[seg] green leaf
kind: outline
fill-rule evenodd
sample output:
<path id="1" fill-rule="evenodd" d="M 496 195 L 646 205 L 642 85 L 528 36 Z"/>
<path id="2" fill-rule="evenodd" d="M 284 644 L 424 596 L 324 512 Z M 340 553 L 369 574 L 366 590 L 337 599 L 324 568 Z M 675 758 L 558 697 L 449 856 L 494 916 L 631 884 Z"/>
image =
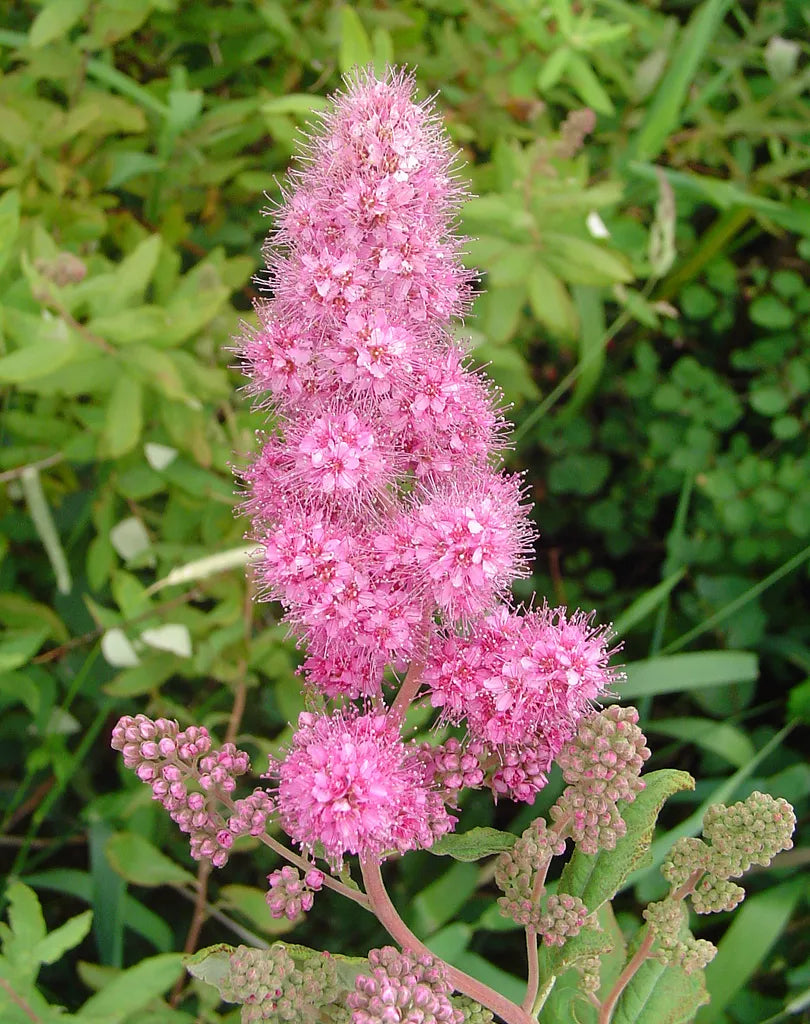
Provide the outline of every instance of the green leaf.
<path id="1" fill-rule="evenodd" d="M 37 652 L 51 631 L 46 626 L 35 630 L 8 630 L 0 641 L 0 672 L 10 672 L 26 664 Z"/>
<path id="2" fill-rule="evenodd" d="M 685 772 L 669 769 L 664 769 L 644 775 L 645 788 L 631 804 L 620 804 L 620 813 L 626 824 L 626 834 L 618 839 L 615 850 L 599 852 L 593 855 L 584 854 L 577 848 L 561 875 L 559 890 L 580 897 L 591 911 L 598 909 L 605 901 L 612 898 L 633 870 L 645 863 L 652 840 L 658 815 L 666 799 L 677 792 L 694 788 L 694 780 Z"/>
<path id="3" fill-rule="evenodd" d="M 666 693 L 678 692 L 736 682 L 755 680 L 758 676 L 758 659 L 755 654 L 741 651 L 710 651 L 665 656 L 631 663 L 626 666 L 626 681 L 619 684 L 620 696 L 622 701 Z"/>
<path id="4" fill-rule="evenodd" d="M 740 767 L 748 762 L 755 754 L 755 749 L 749 736 L 741 729 L 728 722 L 716 722 L 709 719 L 696 717 L 681 717 L 683 718 L 653 719 L 647 725 L 648 732 L 657 733 L 696 745 L 720 756 L 736 767 Z"/>
<path id="5" fill-rule="evenodd" d="M 624 636 L 636 625 L 641 622 L 664 602 L 674 588 L 684 577 L 686 570 L 682 568 L 666 577 L 663 581 L 639 596 L 613 623 L 613 629 L 618 636 Z"/>
<path id="6" fill-rule="evenodd" d="M 170 950 L 174 940 L 172 929 L 159 915 L 150 910 L 131 895 L 124 895 L 124 925 L 151 943 L 159 952 L 166 952 Z M 25 881 L 36 889 L 43 889 L 66 893 L 89 904 L 93 898 L 93 884 L 89 873 L 72 869 L 60 869 L 56 868 L 26 876 Z"/>
<path id="7" fill-rule="evenodd" d="M 556 337 L 567 339 L 575 339 L 579 330 L 579 316 L 569 292 L 558 276 L 541 263 L 536 263 L 530 269 L 527 281 L 528 297 L 532 311 L 537 320 L 546 327 Z"/>
<path id="8" fill-rule="evenodd" d="M 598 286 L 631 282 L 634 277 L 630 264 L 624 255 L 587 240 L 554 232 L 545 232 L 543 236 L 542 260 L 561 278 L 569 283 Z"/>
<path id="9" fill-rule="evenodd" d="M 77 346 L 71 341 L 60 342 L 50 341 L 37 341 L 0 358 L 0 381 L 19 384 L 45 377 L 69 363 L 77 353 Z"/>
<path id="10" fill-rule="evenodd" d="M 517 839 L 515 835 L 488 827 L 475 827 L 463 833 L 453 833 L 444 835 L 427 850 L 436 856 L 448 856 L 458 861 L 471 862 L 506 851 L 512 848 Z"/>
<path id="11" fill-rule="evenodd" d="M 679 966 L 667 967 L 655 960 L 648 959 L 643 963 L 622 994 L 616 1007 L 612 1020 L 613 1024 L 688 1024 L 693 1021 L 698 1008 L 709 1000 L 702 972 L 698 971 L 688 976 Z"/>
<path id="12" fill-rule="evenodd" d="M 235 948 L 225 944 L 218 944 L 199 950 L 194 955 L 184 957 L 184 966 L 190 975 L 216 988 L 224 1000 L 234 999 L 230 984 L 230 964 L 229 959 Z"/>
<path id="13" fill-rule="evenodd" d="M 108 459 L 115 459 L 133 449 L 140 439 L 142 428 L 142 385 L 130 375 L 121 374 L 114 386 L 110 397 L 100 441 L 101 454 Z"/>
<path id="14" fill-rule="evenodd" d="M 0 199 L 0 274 L 2 272 L 11 255 L 18 236 L 20 223 L 20 197 L 18 189 L 8 189 Z"/>
<path id="15" fill-rule="evenodd" d="M 590 64 L 580 54 L 572 53 L 566 65 L 566 77 L 585 104 L 592 108 L 599 113 L 611 116 L 615 113 L 615 108 L 608 93 L 602 85 Z"/>
<path id="16" fill-rule="evenodd" d="M 6 890 L 6 897 L 9 901 L 8 916 L 11 935 L 5 938 L 3 946 L 5 956 L 14 966 L 27 973 L 35 974 L 39 962 L 34 953 L 36 946 L 46 937 L 46 927 L 40 902 L 35 892 L 22 882 L 15 880 L 10 882 Z"/>
<path id="17" fill-rule="evenodd" d="M 354 8 L 349 6 L 343 6 L 340 11 L 340 32 L 339 65 L 341 72 L 346 74 L 355 67 L 364 68 L 372 62 L 372 49 L 371 42 L 359 16 Z"/>
<path id="18" fill-rule="evenodd" d="M 697 1024 L 710 1024 L 722 1018 L 723 1010 L 764 961 L 776 941 L 786 928 L 796 907 L 806 890 L 806 885 L 802 879 L 796 879 L 747 898 L 741 908 L 736 911 L 731 925 L 718 944 L 718 954 L 706 970 L 706 981 L 711 999 L 710 1005 L 698 1014 Z"/>
<path id="19" fill-rule="evenodd" d="M 277 918 L 272 917 L 266 901 L 267 890 L 244 885 L 233 884 L 224 886 L 220 892 L 220 898 L 217 905 L 229 910 L 238 911 L 250 921 L 252 926 L 266 934 L 275 935 L 285 934 L 295 928 L 298 922 L 292 921 L 285 917 Z"/>
<path id="20" fill-rule="evenodd" d="M 179 953 L 165 953 L 143 960 L 135 966 L 119 973 L 98 992 L 89 998 L 81 1009 L 81 1014 L 88 1018 L 103 1018 L 104 1024 L 118 1024 L 145 1007 L 168 990 L 182 973 L 184 956 Z"/>
<path id="21" fill-rule="evenodd" d="M 55 963 L 64 953 L 80 944 L 89 932 L 92 925 L 93 915 L 92 910 L 87 910 L 71 918 L 36 944 L 33 951 L 40 963 L 47 964 Z"/>
<path id="22" fill-rule="evenodd" d="M 115 871 L 128 881 L 141 886 L 180 885 L 194 882 L 194 875 L 171 860 L 145 838 L 137 833 L 120 832 L 112 835 L 106 843 L 105 850 L 108 861 Z"/>
<path id="23" fill-rule="evenodd" d="M 420 934 L 431 935 L 454 916 L 478 885 L 478 873 L 473 864 L 456 862 L 442 875 L 423 889 L 412 901 L 411 910 L 415 923 L 415 930 Z"/>
<path id="24" fill-rule="evenodd" d="M 559 46 L 554 49 L 544 61 L 543 65 L 537 76 L 537 88 L 541 94 L 545 93 L 559 82 L 565 72 L 569 60 L 573 52 L 568 46 Z"/>
<path id="25" fill-rule="evenodd" d="M 631 152 L 636 159 L 653 160 L 660 154 L 667 140 L 679 127 L 681 111 L 689 90 L 694 82 L 696 72 L 731 4 L 731 0 L 706 0 L 695 9 L 674 50 L 667 70 L 659 84 L 652 102 L 648 105 L 644 119 L 638 133 L 631 141 Z"/>
<path id="26" fill-rule="evenodd" d="M 82 16 L 89 5 L 90 0 L 50 0 L 49 4 L 42 9 L 34 20 L 29 30 L 29 42 L 32 47 L 39 48 L 51 42 L 64 36 Z"/>

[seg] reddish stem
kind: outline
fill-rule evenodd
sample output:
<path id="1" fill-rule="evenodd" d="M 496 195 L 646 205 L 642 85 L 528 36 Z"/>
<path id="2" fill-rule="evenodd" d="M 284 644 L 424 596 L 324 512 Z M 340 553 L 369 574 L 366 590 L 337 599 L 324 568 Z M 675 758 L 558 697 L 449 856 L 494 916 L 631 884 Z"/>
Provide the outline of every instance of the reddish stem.
<path id="1" fill-rule="evenodd" d="M 431 953 L 428 949 L 410 930 L 400 917 L 392 903 L 383 882 L 379 863 L 375 860 L 361 860 L 361 868 L 364 882 L 372 910 L 389 933 L 402 948 L 422 953 Z M 536 1024 L 533 1018 L 522 1009 L 502 995 L 464 972 L 446 963 L 447 976 L 454 989 L 475 1000 L 499 1016 L 507 1024 Z"/>
<path id="2" fill-rule="evenodd" d="M 620 975 L 610 992 L 601 1005 L 597 1024 L 610 1024 L 613 1011 L 622 993 L 645 960 L 650 954 L 656 938 L 656 934 L 648 925 L 643 939 L 639 947 Z M 693 891 L 695 886 L 704 873 L 705 869 L 701 868 L 695 870 L 685 882 L 672 893 L 672 899 L 682 900 Z"/>

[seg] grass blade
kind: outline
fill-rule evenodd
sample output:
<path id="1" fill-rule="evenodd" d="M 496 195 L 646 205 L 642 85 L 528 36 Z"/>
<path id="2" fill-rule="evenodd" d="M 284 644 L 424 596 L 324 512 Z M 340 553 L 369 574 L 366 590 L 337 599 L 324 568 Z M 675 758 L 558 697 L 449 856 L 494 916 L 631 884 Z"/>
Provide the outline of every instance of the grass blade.
<path id="1" fill-rule="evenodd" d="M 706 0 L 693 14 L 682 33 L 669 66 L 658 86 L 655 97 L 649 106 L 638 133 L 630 143 L 630 153 L 633 158 L 644 160 L 654 160 L 662 151 L 667 139 L 681 124 L 681 113 L 696 72 L 724 17 L 731 5 L 731 0 Z"/>

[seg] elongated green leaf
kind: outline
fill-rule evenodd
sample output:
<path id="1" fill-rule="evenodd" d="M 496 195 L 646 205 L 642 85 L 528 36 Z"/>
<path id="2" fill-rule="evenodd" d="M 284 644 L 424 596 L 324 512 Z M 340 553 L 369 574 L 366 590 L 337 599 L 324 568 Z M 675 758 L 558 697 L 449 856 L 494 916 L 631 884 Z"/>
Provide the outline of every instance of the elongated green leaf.
<path id="1" fill-rule="evenodd" d="M 79 945 L 89 932 L 92 924 L 93 915 L 92 911 L 87 910 L 71 918 L 36 944 L 33 951 L 38 960 L 44 964 L 51 964 L 56 962 L 63 954 Z"/>
<path id="2" fill-rule="evenodd" d="M 142 385 L 130 375 L 122 375 L 117 381 L 111 394 L 101 438 L 102 454 L 108 458 L 117 458 L 134 448 L 140 438 L 142 427 Z"/>
<path id="3" fill-rule="evenodd" d="M 353 67 L 365 67 L 372 61 L 372 49 L 369 37 L 356 11 L 353 7 L 346 5 L 341 8 L 340 15 L 340 32 L 339 65 L 341 70 L 344 74 L 351 71 Z"/>
<path id="4" fill-rule="evenodd" d="M 0 380 L 7 383 L 22 384 L 47 376 L 70 362 L 77 353 L 77 347 L 71 342 L 39 341 L 0 358 Z"/>
<path id="5" fill-rule="evenodd" d="M 250 920 L 251 925 L 267 935 L 283 935 L 296 927 L 296 922 L 285 917 L 275 918 L 270 913 L 266 900 L 267 889 L 261 889 L 250 886 L 233 884 L 224 886 L 220 892 L 220 902 L 225 909 L 238 911 Z"/>
<path id="6" fill-rule="evenodd" d="M 736 767 L 740 767 L 748 762 L 755 754 L 755 749 L 748 735 L 741 729 L 727 722 L 716 722 L 706 718 L 690 717 L 659 719 L 648 722 L 647 730 L 652 733 L 657 733 L 690 743 L 717 754 Z"/>
<path id="7" fill-rule="evenodd" d="M 121 832 L 111 836 L 105 847 L 107 857 L 111 865 L 123 878 L 138 885 L 149 886 L 190 883 L 194 881 L 193 875 L 170 859 L 143 837 L 135 833 Z"/>
<path id="8" fill-rule="evenodd" d="M 553 273 L 542 263 L 536 262 L 530 269 L 527 280 L 528 298 L 533 313 L 537 320 L 546 327 L 554 336 L 569 339 L 576 337 L 579 330 L 579 315 L 568 290 L 557 275 Z"/>
<path id="9" fill-rule="evenodd" d="M 696 8 L 675 49 L 666 72 L 660 82 L 637 135 L 631 142 L 631 150 L 634 156 L 640 159 L 655 159 L 663 149 L 666 139 L 679 127 L 681 111 L 696 72 L 727 11 L 731 5 L 731 0 L 707 0 Z"/>
<path id="10" fill-rule="evenodd" d="M 104 1019 L 104 1024 L 117 1024 L 143 1008 L 170 988 L 183 970 L 183 953 L 165 953 L 143 960 L 135 966 L 122 972 L 105 985 L 103 989 L 90 997 L 81 1009 L 82 1015 L 90 1019 L 96 1017 Z"/>
<path id="11" fill-rule="evenodd" d="M 126 926 L 149 942 L 160 952 L 170 951 L 174 938 L 171 927 L 157 914 L 150 910 L 130 895 L 126 895 L 124 901 L 124 922 Z M 88 903 L 92 900 L 92 880 L 89 873 L 73 869 L 51 869 L 46 871 L 25 876 L 24 881 L 36 889 L 43 889 L 66 893 Z"/>
<path id="12" fill-rule="evenodd" d="M 631 873 L 646 861 L 652 841 L 657 817 L 666 799 L 677 792 L 694 788 L 694 780 L 687 773 L 671 769 L 664 769 L 644 775 L 645 788 L 631 804 L 620 804 L 620 812 L 626 824 L 626 834 L 617 840 L 615 851 L 600 851 L 594 855 L 585 854 L 577 849 L 564 869 L 561 877 L 559 890 L 580 897 L 591 911 L 598 909 L 605 901 L 611 899 Z"/>
<path id="13" fill-rule="evenodd" d="M 427 851 L 438 856 L 448 856 L 458 861 L 471 862 L 511 849 L 517 837 L 513 834 L 486 827 L 476 827 L 463 833 L 444 835 Z"/>
<path id="14" fill-rule="evenodd" d="M 441 876 L 422 890 L 415 898 L 410 906 L 417 934 L 430 935 L 452 918 L 477 887 L 478 871 L 471 863 L 455 863 Z"/>
<path id="15" fill-rule="evenodd" d="M 623 636 L 636 625 L 658 608 L 685 575 L 685 569 L 680 569 L 668 576 L 658 584 L 641 595 L 614 621 L 613 628 L 615 632 L 619 637 Z"/>
<path id="16" fill-rule="evenodd" d="M 0 641 L 0 672 L 10 672 L 26 664 L 39 649 L 49 634 L 47 627 L 34 630 L 23 630 L 7 631 Z"/>
<path id="17" fill-rule="evenodd" d="M 41 10 L 31 25 L 29 32 L 29 41 L 32 47 L 38 48 L 64 36 L 82 16 L 89 5 L 89 0 L 51 0 L 48 4 Z"/>
<path id="18" fill-rule="evenodd" d="M 642 965 L 620 997 L 613 1016 L 613 1024 L 688 1024 L 693 1021 L 698 1008 L 709 1000 L 702 972 L 697 971 L 688 976 L 679 966 L 666 967 L 655 960 L 647 960 Z"/>
<path id="19" fill-rule="evenodd" d="M 20 217 L 20 198 L 19 191 L 15 189 L 9 189 L 0 199 L 0 272 L 2 272 L 11 255 L 19 233 Z"/>
<path id="20" fill-rule="evenodd" d="M 758 675 L 758 660 L 755 654 L 739 651 L 713 651 L 673 655 L 631 663 L 626 666 L 627 679 L 619 687 L 621 700 L 629 700 L 666 693 L 678 692 L 730 683 L 756 679 Z"/>
<path id="21" fill-rule="evenodd" d="M 735 913 L 732 923 L 718 945 L 718 954 L 706 970 L 706 981 L 712 1002 L 697 1016 L 697 1024 L 711 1024 L 721 1018 L 724 1009 L 732 998 L 745 984 L 763 962 L 774 944 L 785 929 L 806 887 L 806 881 L 799 878 L 748 898 Z"/>
<path id="22" fill-rule="evenodd" d="M 598 286 L 619 283 L 628 283 L 633 280 L 634 274 L 626 258 L 620 253 L 581 238 L 549 231 L 544 233 L 542 259 L 560 277 L 569 283 Z"/>

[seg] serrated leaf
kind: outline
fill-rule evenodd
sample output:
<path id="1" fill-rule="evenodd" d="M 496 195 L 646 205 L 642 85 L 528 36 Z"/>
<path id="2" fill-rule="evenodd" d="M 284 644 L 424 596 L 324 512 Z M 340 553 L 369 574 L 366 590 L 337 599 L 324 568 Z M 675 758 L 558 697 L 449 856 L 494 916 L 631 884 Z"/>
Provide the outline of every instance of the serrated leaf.
<path id="1" fill-rule="evenodd" d="M 123 971 L 105 985 L 103 989 L 91 996 L 81 1008 L 81 1014 L 88 1018 L 103 1018 L 105 1024 L 119 1024 L 168 990 L 182 973 L 184 956 L 179 953 L 165 953 L 143 960 L 135 966 Z"/>
<path id="2" fill-rule="evenodd" d="M 46 936 L 46 927 L 40 902 L 35 892 L 28 886 L 15 879 L 7 886 L 6 895 L 9 902 L 8 917 L 11 935 L 6 938 L 3 945 L 4 954 L 15 967 L 32 975 L 36 972 L 38 962 L 33 951 L 37 945 Z"/>
<path id="3" fill-rule="evenodd" d="M 448 856 L 458 861 L 471 862 L 506 851 L 512 848 L 517 839 L 515 835 L 488 827 L 475 827 L 463 833 L 445 834 L 427 850 L 437 856 Z"/>
<path id="4" fill-rule="evenodd" d="M 178 885 L 193 883 L 194 879 L 193 875 L 166 856 L 145 838 L 135 833 L 127 832 L 120 832 L 112 835 L 105 845 L 105 852 L 110 864 L 116 872 L 128 881 L 141 886 Z"/>
<path id="5" fill-rule="evenodd" d="M 658 815 L 666 799 L 677 792 L 694 788 L 694 780 L 688 773 L 671 769 L 664 769 L 644 775 L 645 788 L 631 804 L 620 803 L 619 811 L 626 824 L 626 834 L 617 840 L 616 847 L 613 851 L 600 851 L 593 855 L 586 854 L 577 849 L 564 869 L 560 880 L 559 891 L 569 893 L 582 899 L 590 911 L 596 910 L 607 900 L 612 898 L 632 871 L 644 863 L 651 845 Z"/>
<path id="6" fill-rule="evenodd" d="M 33 952 L 40 963 L 47 964 L 55 963 L 64 953 L 80 944 L 89 932 L 92 925 L 93 914 L 90 909 L 73 917 L 43 938 L 34 948 Z"/>

